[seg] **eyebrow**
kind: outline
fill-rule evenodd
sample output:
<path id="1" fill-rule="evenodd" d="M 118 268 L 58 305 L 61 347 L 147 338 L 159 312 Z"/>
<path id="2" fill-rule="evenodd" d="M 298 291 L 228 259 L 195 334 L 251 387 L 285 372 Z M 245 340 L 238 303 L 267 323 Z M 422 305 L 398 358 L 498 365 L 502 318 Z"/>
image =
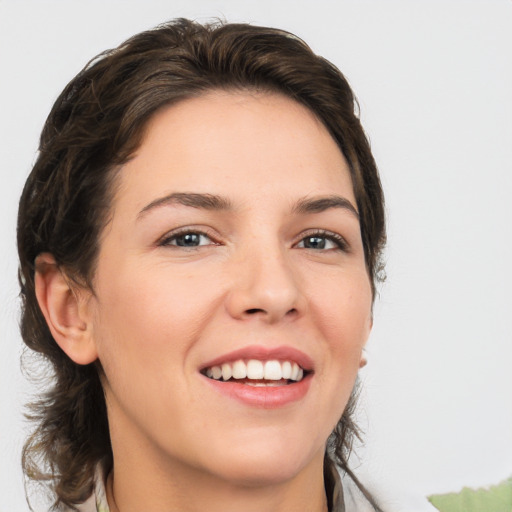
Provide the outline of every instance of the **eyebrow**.
<path id="1" fill-rule="evenodd" d="M 193 193 L 180 192 L 178 193 L 173 193 L 157 199 L 148 204 L 139 212 L 138 217 L 139 219 L 149 211 L 162 206 L 181 205 L 196 208 L 210 210 L 232 210 L 232 203 L 226 198 L 216 195 L 211 194 Z"/>
<path id="2" fill-rule="evenodd" d="M 164 206 L 181 205 L 194 208 L 217 211 L 226 211 L 233 210 L 233 205 L 229 199 L 218 195 L 198 193 L 176 192 L 167 195 L 157 199 L 145 206 L 138 214 L 138 218 L 142 217 L 148 212 L 156 208 Z M 292 208 L 293 213 L 304 214 L 313 214 L 322 212 L 332 208 L 339 208 L 347 210 L 351 213 L 359 220 L 359 214 L 353 204 L 347 199 L 341 196 L 335 195 L 309 198 L 307 197 L 299 199 Z"/>
<path id="3" fill-rule="evenodd" d="M 359 213 L 353 204 L 347 199 L 341 196 L 335 195 L 327 196 L 299 199 L 292 210 L 296 213 L 305 214 L 316 213 L 320 213 L 332 208 L 339 208 L 348 210 L 351 213 L 359 220 Z"/>

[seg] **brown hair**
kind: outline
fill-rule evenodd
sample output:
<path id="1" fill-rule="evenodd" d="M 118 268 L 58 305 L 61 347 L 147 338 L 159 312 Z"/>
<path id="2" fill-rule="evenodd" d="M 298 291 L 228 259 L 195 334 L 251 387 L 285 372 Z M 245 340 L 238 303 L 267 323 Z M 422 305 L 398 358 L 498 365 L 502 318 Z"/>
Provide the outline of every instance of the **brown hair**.
<path id="1" fill-rule="evenodd" d="M 20 202 L 18 222 L 18 241 L 22 306 L 21 332 L 27 346 L 41 355 L 52 369 L 52 387 L 30 406 L 32 419 L 38 425 L 24 447 L 23 466 L 28 479 L 47 482 L 56 497 L 55 506 L 81 503 L 92 493 L 94 469 L 100 462 L 109 466 L 112 462 L 106 406 L 96 364 L 81 366 L 71 361 L 53 339 L 36 300 L 34 283 L 35 259 L 42 252 L 52 253 L 58 265 L 81 286 L 91 286 L 100 234 L 108 219 L 113 183 L 117 167 L 127 161 L 140 143 L 144 128 L 151 116 L 164 106 L 216 89 L 232 90 L 249 89 L 279 92 L 310 108 L 329 130 L 349 164 L 359 215 L 366 263 L 374 294 L 380 268 L 380 258 L 385 239 L 384 206 L 382 190 L 373 156 L 357 115 L 357 103 L 345 78 L 335 66 L 317 55 L 299 38 L 285 31 L 242 24 L 213 23 L 205 26 L 181 18 L 132 37 L 114 50 L 105 52 L 92 61 L 68 84 L 55 103 L 42 132 L 37 160 L 25 186 Z M 373 501 L 348 468 L 348 459 L 353 438 L 358 433 L 352 419 L 353 398 L 329 440 L 328 455 L 351 476 L 366 496 Z"/>

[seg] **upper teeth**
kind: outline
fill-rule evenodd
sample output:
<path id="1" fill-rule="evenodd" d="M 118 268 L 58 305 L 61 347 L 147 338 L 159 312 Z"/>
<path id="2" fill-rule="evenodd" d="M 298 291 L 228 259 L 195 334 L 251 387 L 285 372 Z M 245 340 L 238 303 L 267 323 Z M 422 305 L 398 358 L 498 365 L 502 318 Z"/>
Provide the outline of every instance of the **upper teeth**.
<path id="1" fill-rule="evenodd" d="M 302 380 L 304 373 L 303 369 L 296 363 L 291 361 L 283 361 L 273 360 L 263 361 L 251 359 L 246 362 L 242 360 L 238 360 L 232 363 L 225 363 L 221 365 L 210 367 L 206 369 L 206 375 L 211 378 L 218 380 L 223 379 L 225 382 L 231 378 L 236 379 L 267 380 L 272 380 L 277 381 L 283 379 L 298 381 Z"/>

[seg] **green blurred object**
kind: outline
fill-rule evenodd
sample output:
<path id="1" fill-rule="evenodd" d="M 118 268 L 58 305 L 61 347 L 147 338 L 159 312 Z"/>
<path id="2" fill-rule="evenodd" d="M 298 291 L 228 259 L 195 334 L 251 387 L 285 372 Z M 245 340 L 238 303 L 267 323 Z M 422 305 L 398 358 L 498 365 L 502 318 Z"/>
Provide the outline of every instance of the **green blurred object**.
<path id="1" fill-rule="evenodd" d="M 430 496 L 428 499 L 436 509 L 442 512 L 512 512 L 512 477 L 497 485 L 484 489 L 473 490 L 475 489 L 465 488 L 459 493 L 454 493 Z"/>

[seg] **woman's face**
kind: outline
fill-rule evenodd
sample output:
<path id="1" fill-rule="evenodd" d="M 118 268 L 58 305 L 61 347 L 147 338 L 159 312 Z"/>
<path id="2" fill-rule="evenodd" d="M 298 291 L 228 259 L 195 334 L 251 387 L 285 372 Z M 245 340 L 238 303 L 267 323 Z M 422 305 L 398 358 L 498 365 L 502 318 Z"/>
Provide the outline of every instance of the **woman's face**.
<path id="1" fill-rule="evenodd" d="M 103 383 L 106 394 L 115 460 L 151 461 L 174 471 L 193 470 L 235 482 L 275 482 L 288 479 L 322 460 L 326 440 L 344 410 L 354 384 L 362 350 L 371 329 L 371 288 L 365 264 L 355 200 L 347 163 L 329 133 L 307 108 L 278 94 L 215 92 L 179 103 L 159 112 L 149 123 L 142 144 L 133 158 L 121 169 L 112 208 L 112 219 L 103 233 L 91 301 L 93 337 L 104 372 Z"/>

